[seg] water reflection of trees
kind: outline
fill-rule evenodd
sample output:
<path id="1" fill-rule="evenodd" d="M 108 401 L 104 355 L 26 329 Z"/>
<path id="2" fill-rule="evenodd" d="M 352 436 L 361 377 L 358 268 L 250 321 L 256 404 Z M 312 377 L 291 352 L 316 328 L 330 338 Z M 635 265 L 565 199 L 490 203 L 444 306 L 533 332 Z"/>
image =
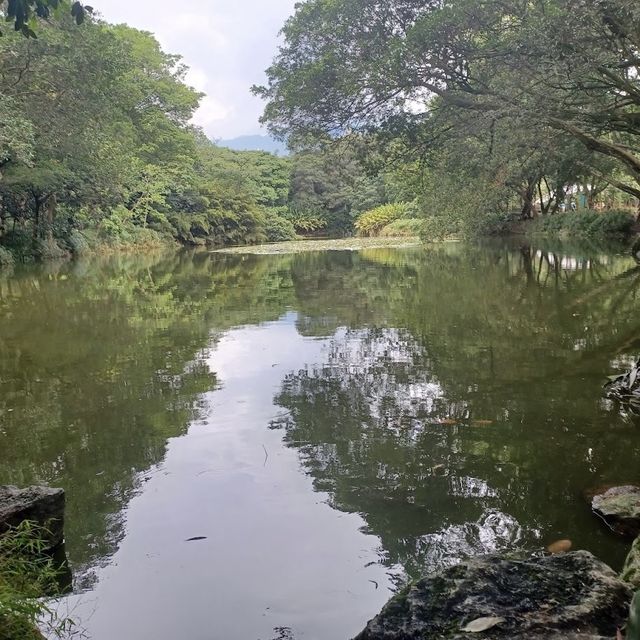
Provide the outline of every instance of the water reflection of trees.
<path id="1" fill-rule="evenodd" d="M 286 303 L 287 264 L 267 266 L 264 261 L 212 260 L 209 255 L 171 254 L 167 256 L 129 256 L 28 269 L 0 281 L 0 483 L 28 484 L 42 482 L 68 488 L 67 537 L 71 563 L 81 570 L 113 552 L 123 532 L 122 511 L 148 471 L 163 460 L 167 439 L 182 434 L 197 413 L 197 400 L 202 393 L 215 387 L 216 379 L 205 363 L 206 349 L 219 331 L 250 321 L 278 318 Z"/>
<path id="2" fill-rule="evenodd" d="M 292 271 L 304 327 L 324 328 L 323 317 L 331 318 L 332 328 L 343 326 L 334 335 L 323 362 L 287 376 L 275 401 L 289 411 L 282 421 L 286 442 L 298 448 L 318 490 L 328 491 L 336 508 L 363 513 L 369 528 L 381 537 L 391 562 L 401 562 L 410 572 L 467 550 L 490 549 L 519 540 L 533 542 L 540 531 L 567 531 L 581 489 L 599 481 L 623 480 L 639 451 L 638 439 L 619 434 L 624 427 L 601 405 L 601 384 L 614 355 L 638 345 L 635 299 L 638 282 L 634 266 L 625 258 L 564 256 L 525 247 L 514 250 L 476 250 L 455 246 L 405 255 L 385 250 L 342 255 L 339 261 L 327 255 L 314 256 L 315 268 L 294 261 Z"/>
<path id="3" fill-rule="evenodd" d="M 542 260 L 534 248 L 486 249 L 451 246 L 411 251 L 378 250 L 275 256 L 215 256 L 183 253 L 164 256 L 130 256 L 24 270 L 0 280 L 0 483 L 46 482 L 68 487 L 68 548 L 76 569 L 112 553 L 122 532 L 121 513 L 141 481 L 164 457 L 167 439 L 182 434 L 198 412 L 198 398 L 217 383 L 205 364 L 206 349 L 228 328 L 278 319 L 290 308 L 298 311 L 297 329 L 302 335 L 331 337 L 325 360 L 287 377 L 277 400 L 290 411 L 283 425 L 287 443 L 298 448 L 318 488 L 329 492 L 336 507 L 362 513 L 371 531 L 381 536 L 391 562 L 400 561 L 411 571 L 428 562 L 443 562 L 463 549 L 492 548 L 534 535 L 538 529 L 564 530 L 576 488 L 602 481 L 628 480 L 638 454 L 637 441 L 627 437 L 627 427 L 600 405 L 602 375 L 619 366 L 640 346 L 636 314 L 637 276 L 630 261 L 595 252 L 549 255 Z"/>

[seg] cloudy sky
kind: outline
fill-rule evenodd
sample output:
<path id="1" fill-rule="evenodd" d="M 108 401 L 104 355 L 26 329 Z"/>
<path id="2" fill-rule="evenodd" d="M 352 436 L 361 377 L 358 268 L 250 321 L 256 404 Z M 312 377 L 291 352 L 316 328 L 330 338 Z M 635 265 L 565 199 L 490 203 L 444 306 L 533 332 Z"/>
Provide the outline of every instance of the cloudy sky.
<path id="1" fill-rule="evenodd" d="M 247 134 L 263 133 L 258 122 L 262 109 L 262 102 L 250 94 L 250 85 L 264 81 L 264 70 L 270 63 L 278 46 L 278 33 L 285 20 L 293 11 L 295 0 L 182 0 L 178 2 L 165 0 L 95 0 L 94 5 L 106 20 L 113 23 L 126 23 L 134 27 L 153 32 L 167 52 L 180 54 L 190 68 L 188 83 L 206 94 L 195 120 L 214 139 L 225 139 Z"/>

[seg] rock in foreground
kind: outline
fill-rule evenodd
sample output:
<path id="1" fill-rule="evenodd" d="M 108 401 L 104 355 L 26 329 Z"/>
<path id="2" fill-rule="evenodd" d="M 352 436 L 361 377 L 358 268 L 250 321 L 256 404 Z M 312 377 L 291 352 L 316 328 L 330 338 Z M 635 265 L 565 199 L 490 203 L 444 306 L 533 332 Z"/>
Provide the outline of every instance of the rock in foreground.
<path id="1" fill-rule="evenodd" d="M 586 551 L 514 560 L 493 556 L 475 558 L 422 579 L 390 600 L 379 615 L 371 621 L 355 640 L 433 640 L 446 638 L 457 639 L 519 639 L 590 640 L 615 637 L 617 628 L 625 624 L 632 594 L 628 586 L 618 579 L 612 569 Z M 488 626 L 483 632 L 463 630 Z M 469 624 L 480 619 L 485 619 L 474 625 Z"/>
<path id="2" fill-rule="evenodd" d="M 640 535 L 640 487 L 632 485 L 611 488 L 594 496 L 592 500 L 593 510 L 604 519 L 607 524 L 616 532 L 622 535 L 633 537 Z"/>
<path id="3" fill-rule="evenodd" d="M 30 487 L 23 489 L 11 486 L 0 486 L 0 533 L 17 526 L 28 520 L 36 523 L 49 532 L 47 543 L 48 549 L 53 549 L 61 545 L 64 539 L 64 519 L 65 497 L 64 490 L 45 487 Z"/>

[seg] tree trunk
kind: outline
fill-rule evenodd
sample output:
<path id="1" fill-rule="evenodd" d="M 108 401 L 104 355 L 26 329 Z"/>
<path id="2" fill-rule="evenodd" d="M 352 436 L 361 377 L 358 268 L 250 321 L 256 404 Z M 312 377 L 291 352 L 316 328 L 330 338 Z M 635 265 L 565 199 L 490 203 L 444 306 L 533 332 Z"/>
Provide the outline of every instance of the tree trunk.
<path id="1" fill-rule="evenodd" d="M 7 222 L 7 214 L 2 196 L 0 196 L 0 240 L 4 236 L 6 232 Z"/>
<path id="2" fill-rule="evenodd" d="M 522 206 L 521 213 L 521 218 L 525 220 L 533 218 L 533 203 L 535 192 L 536 181 L 530 179 L 522 190 L 521 193 Z"/>
<path id="3" fill-rule="evenodd" d="M 49 242 L 53 241 L 53 228 L 55 217 L 56 208 L 57 202 L 56 194 L 54 193 L 49 196 L 47 201 L 46 212 L 46 237 Z"/>
<path id="4" fill-rule="evenodd" d="M 34 210 L 33 233 L 33 238 L 34 246 L 37 241 L 39 237 L 40 217 L 40 211 L 42 202 L 39 196 L 34 195 Z"/>

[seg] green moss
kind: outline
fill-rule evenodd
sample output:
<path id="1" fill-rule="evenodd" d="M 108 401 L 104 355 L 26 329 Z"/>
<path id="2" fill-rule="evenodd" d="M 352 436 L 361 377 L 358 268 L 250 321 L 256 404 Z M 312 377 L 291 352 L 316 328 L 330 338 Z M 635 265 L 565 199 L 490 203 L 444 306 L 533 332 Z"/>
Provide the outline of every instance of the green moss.
<path id="1" fill-rule="evenodd" d="M 640 536 L 635 541 L 628 555 L 620 577 L 623 581 L 628 583 L 636 589 L 640 589 Z"/>

